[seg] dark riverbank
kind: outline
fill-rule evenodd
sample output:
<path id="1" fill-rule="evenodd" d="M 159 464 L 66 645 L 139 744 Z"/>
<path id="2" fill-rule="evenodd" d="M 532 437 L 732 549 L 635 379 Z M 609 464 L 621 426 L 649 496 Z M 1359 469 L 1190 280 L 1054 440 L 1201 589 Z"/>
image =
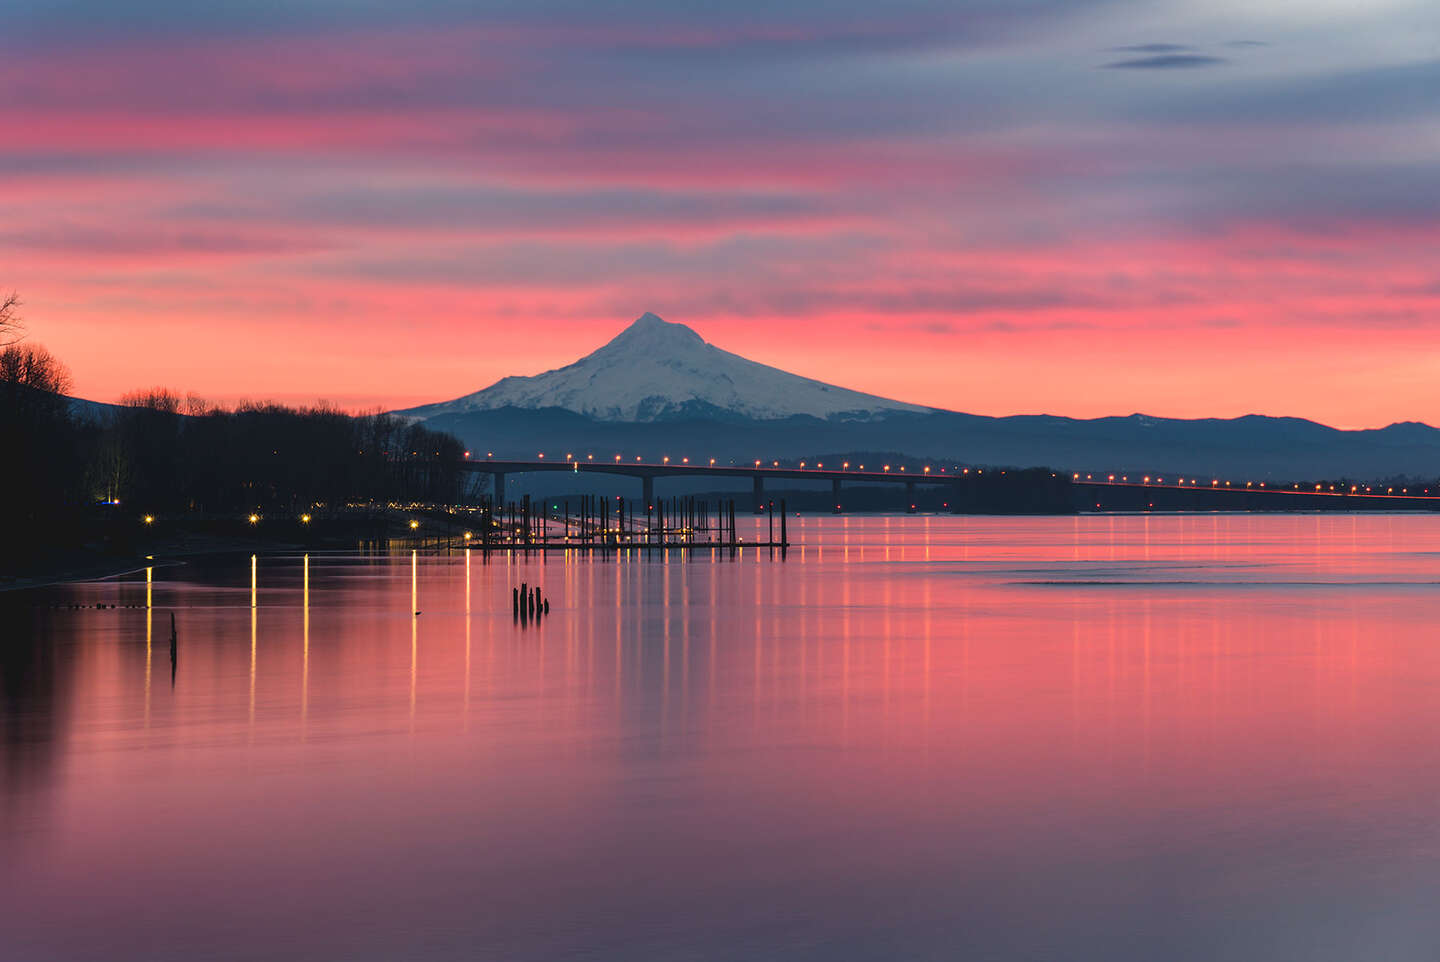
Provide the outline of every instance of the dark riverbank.
<path id="1" fill-rule="evenodd" d="M 385 514 L 330 517 L 311 516 L 275 519 L 257 515 L 252 523 L 248 518 L 216 518 L 196 516 L 154 517 L 150 520 L 95 515 L 55 525 L 46 535 L 29 539 L 0 572 L 0 591 L 25 589 L 60 582 L 109 577 L 152 566 L 181 563 L 188 559 L 211 555 L 302 550 L 366 548 L 386 543 L 390 537 L 408 534 L 402 522 Z"/>

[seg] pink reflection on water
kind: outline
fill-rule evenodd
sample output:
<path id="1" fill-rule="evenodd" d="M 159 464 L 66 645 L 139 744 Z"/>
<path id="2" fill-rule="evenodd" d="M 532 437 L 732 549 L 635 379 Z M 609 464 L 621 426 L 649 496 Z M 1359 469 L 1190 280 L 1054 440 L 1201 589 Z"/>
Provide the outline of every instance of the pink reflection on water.
<path id="1" fill-rule="evenodd" d="M 1423 897 L 1440 879 L 1437 761 L 1440 517 L 1244 516 L 1027 518 L 798 518 L 789 558 L 637 555 L 263 556 L 51 590 L 45 601 L 133 604 L 131 610 L 36 611 L 33 632 L 46 664 L 7 664 L 3 925 L 28 957 L 487 956 L 896 957 L 969 951 L 1001 957 L 1356 958 L 1383 920 L 1393 959 L 1440 939 Z M 522 628 L 510 618 L 511 586 L 541 584 L 555 606 L 549 619 Z M 182 644 L 173 688 L 151 635 L 177 610 Z"/>

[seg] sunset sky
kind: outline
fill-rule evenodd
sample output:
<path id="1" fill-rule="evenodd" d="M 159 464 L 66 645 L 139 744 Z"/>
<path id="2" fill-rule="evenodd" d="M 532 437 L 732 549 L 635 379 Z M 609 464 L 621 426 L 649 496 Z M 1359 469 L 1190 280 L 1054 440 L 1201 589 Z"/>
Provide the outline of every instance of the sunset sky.
<path id="1" fill-rule="evenodd" d="M 224 402 L 244 397 L 394 407 L 464 395 L 508 374 L 533 374 L 590 352 L 645 310 L 691 326 L 716 345 L 797 373 L 912 402 L 986 414 L 1298 415 L 1349 428 L 1440 418 L 1440 5 L 1433 0 L 1161 0 L 1157 2 L 776 0 L 764 3 L 413 0 L 407 3 L 256 0 L 9 0 L 0 16 L 0 289 L 20 293 L 30 336 L 70 364 L 77 394 L 107 401 L 132 388 L 162 384 Z"/>

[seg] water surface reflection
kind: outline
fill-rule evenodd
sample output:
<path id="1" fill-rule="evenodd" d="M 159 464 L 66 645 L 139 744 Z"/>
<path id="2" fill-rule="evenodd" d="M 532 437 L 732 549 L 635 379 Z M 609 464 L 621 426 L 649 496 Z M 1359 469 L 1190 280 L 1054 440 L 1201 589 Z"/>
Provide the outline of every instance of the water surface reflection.
<path id="1" fill-rule="evenodd" d="M 33 594 L 7 612 L 34 643 L 5 646 L 0 926 L 18 958 L 581 958 L 1430 959 L 1440 934 L 1428 897 L 1440 881 L 1440 818 L 1436 818 L 1440 517 L 1239 516 L 1012 519 L 929 517 L 796 519 L 788 558 L 693 556 L 264 556 L 169 568 Z M 549 619 L 521 627 L 510 616 L 511 586 L 540 583 L 554 605 Z M 181 636 L 173 685 L 167 677 L 170 611 Z M 36 603 L 134 606 L 53 611 Z"/>

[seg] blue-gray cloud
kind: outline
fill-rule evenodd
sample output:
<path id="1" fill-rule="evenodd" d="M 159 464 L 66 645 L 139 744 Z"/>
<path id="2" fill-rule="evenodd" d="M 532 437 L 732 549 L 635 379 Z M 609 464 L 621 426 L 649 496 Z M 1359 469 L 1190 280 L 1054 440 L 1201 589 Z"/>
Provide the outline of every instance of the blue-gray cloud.
<path id="1" fill-rule="evenodd" d="M 1423 116 L 1440 117 L 1440 59 L 1421 62 L 1256 81 L 1243 87 L 1198 99 L 1156 106 L 1149 112 L 1156 121 L 1166 119 L 1188 123 L 1200 121 L 1223 124 L 1259 122 L 1281 123 L 1290 122 L 1371 122 Z"/>
<path id="2" fill-rule="evenodd" d="M 1179 53 L 1172 53 L 1143 57 L 1126 59 L 1105 64 L 1106 69 L 1120 69 L 1163 70 L 1201 68 L 1221 65 L 1227 62 L 1224 58 L 1207 55 Z"/>
<path id="3" fill-rule="evenodd" d="M 1194 49 L 1188 45 L 1172 43 L 1158 42 L 1156 43 L 1148 43 L 1124 45 L 1109 48 L 1114 52 L 1137 53 L 1157 54 L 1182 52 Z"/>

